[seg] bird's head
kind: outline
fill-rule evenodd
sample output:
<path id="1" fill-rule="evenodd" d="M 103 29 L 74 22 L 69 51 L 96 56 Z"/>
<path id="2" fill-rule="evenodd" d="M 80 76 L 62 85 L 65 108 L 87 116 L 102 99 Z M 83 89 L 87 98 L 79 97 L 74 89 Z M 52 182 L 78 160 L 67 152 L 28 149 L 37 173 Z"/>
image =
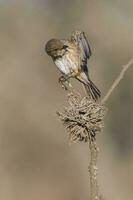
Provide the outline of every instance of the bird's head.
<path id="1" fill-rule="evenodd" d="M 58 57 L 63 55 L 65 50 L 65 46 L 61 40 L 56 39 L 53 39 L 49 40 L 46 44 L 45 49 L 46 53 L 54 59 Z"/>

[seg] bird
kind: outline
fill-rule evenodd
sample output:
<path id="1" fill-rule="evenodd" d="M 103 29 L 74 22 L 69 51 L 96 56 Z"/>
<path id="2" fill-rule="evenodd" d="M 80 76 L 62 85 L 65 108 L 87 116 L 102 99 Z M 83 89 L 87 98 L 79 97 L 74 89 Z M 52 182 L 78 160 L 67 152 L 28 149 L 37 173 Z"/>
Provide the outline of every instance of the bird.
<path id="1" fill-rule="evenodd" d="M 75 30 L 68 39 L 54 39 L 56 38 L 51 39 L 46 43 L 45 48 L 46 53 L 53 59 L 53 61 L 61 73 L 63 75 L 59 78 L 59 82 L 63 83 L 63 82 L 67 81 L 71 78 L 75 78 L 83 84 L 88 95 L 89 96 L 95 101 L 96 101 L 100 98 L 101 94 L 100 90 L 99 90 L 91 80 L 89 76 L 88 65 L 87 67 L 88 60 L 92 54 L 90 46 L 88 41 L 84 32 L 80 30 Z"/>

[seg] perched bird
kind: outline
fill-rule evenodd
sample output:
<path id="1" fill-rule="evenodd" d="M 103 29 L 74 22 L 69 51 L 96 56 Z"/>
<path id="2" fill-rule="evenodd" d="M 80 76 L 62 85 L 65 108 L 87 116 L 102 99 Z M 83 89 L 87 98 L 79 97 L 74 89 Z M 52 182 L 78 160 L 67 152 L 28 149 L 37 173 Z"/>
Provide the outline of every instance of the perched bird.
<path id="1" fill-rule="evenodd" d="M 61 40 L 57 39 L 52 39 L 47 42 L 45 48 L 45 50 L 49 56 L 51 56 L 55 64 L 62 74 L 63 75 L 59 79 L 60 82 L 66 81 L 70 78 L 75 78 L 81 82 L 84 85 L 88 95 L 92 97 L 95 101 L 99 98 L 101 94 L 99 89 L 95 86 L 93 82 L 90 80 L 88 72 L 87 62 L 91 55 L 91 50 L 89 44 L 83 31 L 78 31 L 78 30 L 73 32 L 70 38 L 66 40 L 62 39 Z"/>

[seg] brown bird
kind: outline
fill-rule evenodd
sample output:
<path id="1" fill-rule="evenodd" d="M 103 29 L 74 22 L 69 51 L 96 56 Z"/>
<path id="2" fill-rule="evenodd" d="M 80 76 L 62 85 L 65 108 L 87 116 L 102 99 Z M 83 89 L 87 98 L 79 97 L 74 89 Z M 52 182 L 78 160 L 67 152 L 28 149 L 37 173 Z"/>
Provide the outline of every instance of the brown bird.
<path id="1" fill-rule="evenodd" d="M 59 81 L 66 81 L 70 78 L 75 78 L 80 81 L 84 85 L 88 95 L 92 97 L 95 101 L 99 98 L 101 94 L 99 89 L 95 86 L 93 82 L 90 80 L 88 72 L 87 62 L 91 55 L 91 50 L 89 44 L 83 31 L 74 31 L 70 39 L 66 40 L 62 39 L 61 40 L 57 39 L 52 39 L 48 41 L 45 47 L 45 49 L 48 55 L 51 56 L 58 69 L 59 69 L 63 76 L 59 77 Z"/>

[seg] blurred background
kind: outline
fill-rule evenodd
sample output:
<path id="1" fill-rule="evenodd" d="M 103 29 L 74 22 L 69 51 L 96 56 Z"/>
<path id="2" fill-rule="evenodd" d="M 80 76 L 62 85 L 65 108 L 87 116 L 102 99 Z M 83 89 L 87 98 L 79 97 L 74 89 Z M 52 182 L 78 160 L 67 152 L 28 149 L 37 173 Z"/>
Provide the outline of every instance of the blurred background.
<path id="1" fill-rule="evenodd" d="M 54 65 L 50 57 L 47 56 L 44 50 L 45 43 L 52 38 L 68 38 L 74 29 L 80 29 L 84 30 L 90 43 L 93 55 L 89 61 L 90 71 L 91 78 L 101 90 L 104 96 L 124 65 L 133 57 L 133 0 L 103 0 L 99 1 L 93 0 L 22 0 L 0 0 L 0 200 L 40 200 L 44 199 L 51 200 L 87 200 L 89 195 L 89 179 L 87 171 L 89 156 L 88 148 L 87 144 L 75 144 L 71 146 L 68 145 L 68 136 L 61 123 L 56 116 L 56 110 L 61 111 L 66 104 L 67 94 L 58 83 L 59 72 Z M 133 199 L 133 105 L 133 91 L 132 87 L 133 73 L 133 67 L 131 67 L 106 104 L 108 112 L 105 118 L 105 125 L 104 130 L 98 137 L 98 144 L 100 149 L 99 160 L 99 183 L 102 194 L 108 200 L 129 200 Z M 78 92 L 84 94 L 79 83 L 72 81 Z"/>

